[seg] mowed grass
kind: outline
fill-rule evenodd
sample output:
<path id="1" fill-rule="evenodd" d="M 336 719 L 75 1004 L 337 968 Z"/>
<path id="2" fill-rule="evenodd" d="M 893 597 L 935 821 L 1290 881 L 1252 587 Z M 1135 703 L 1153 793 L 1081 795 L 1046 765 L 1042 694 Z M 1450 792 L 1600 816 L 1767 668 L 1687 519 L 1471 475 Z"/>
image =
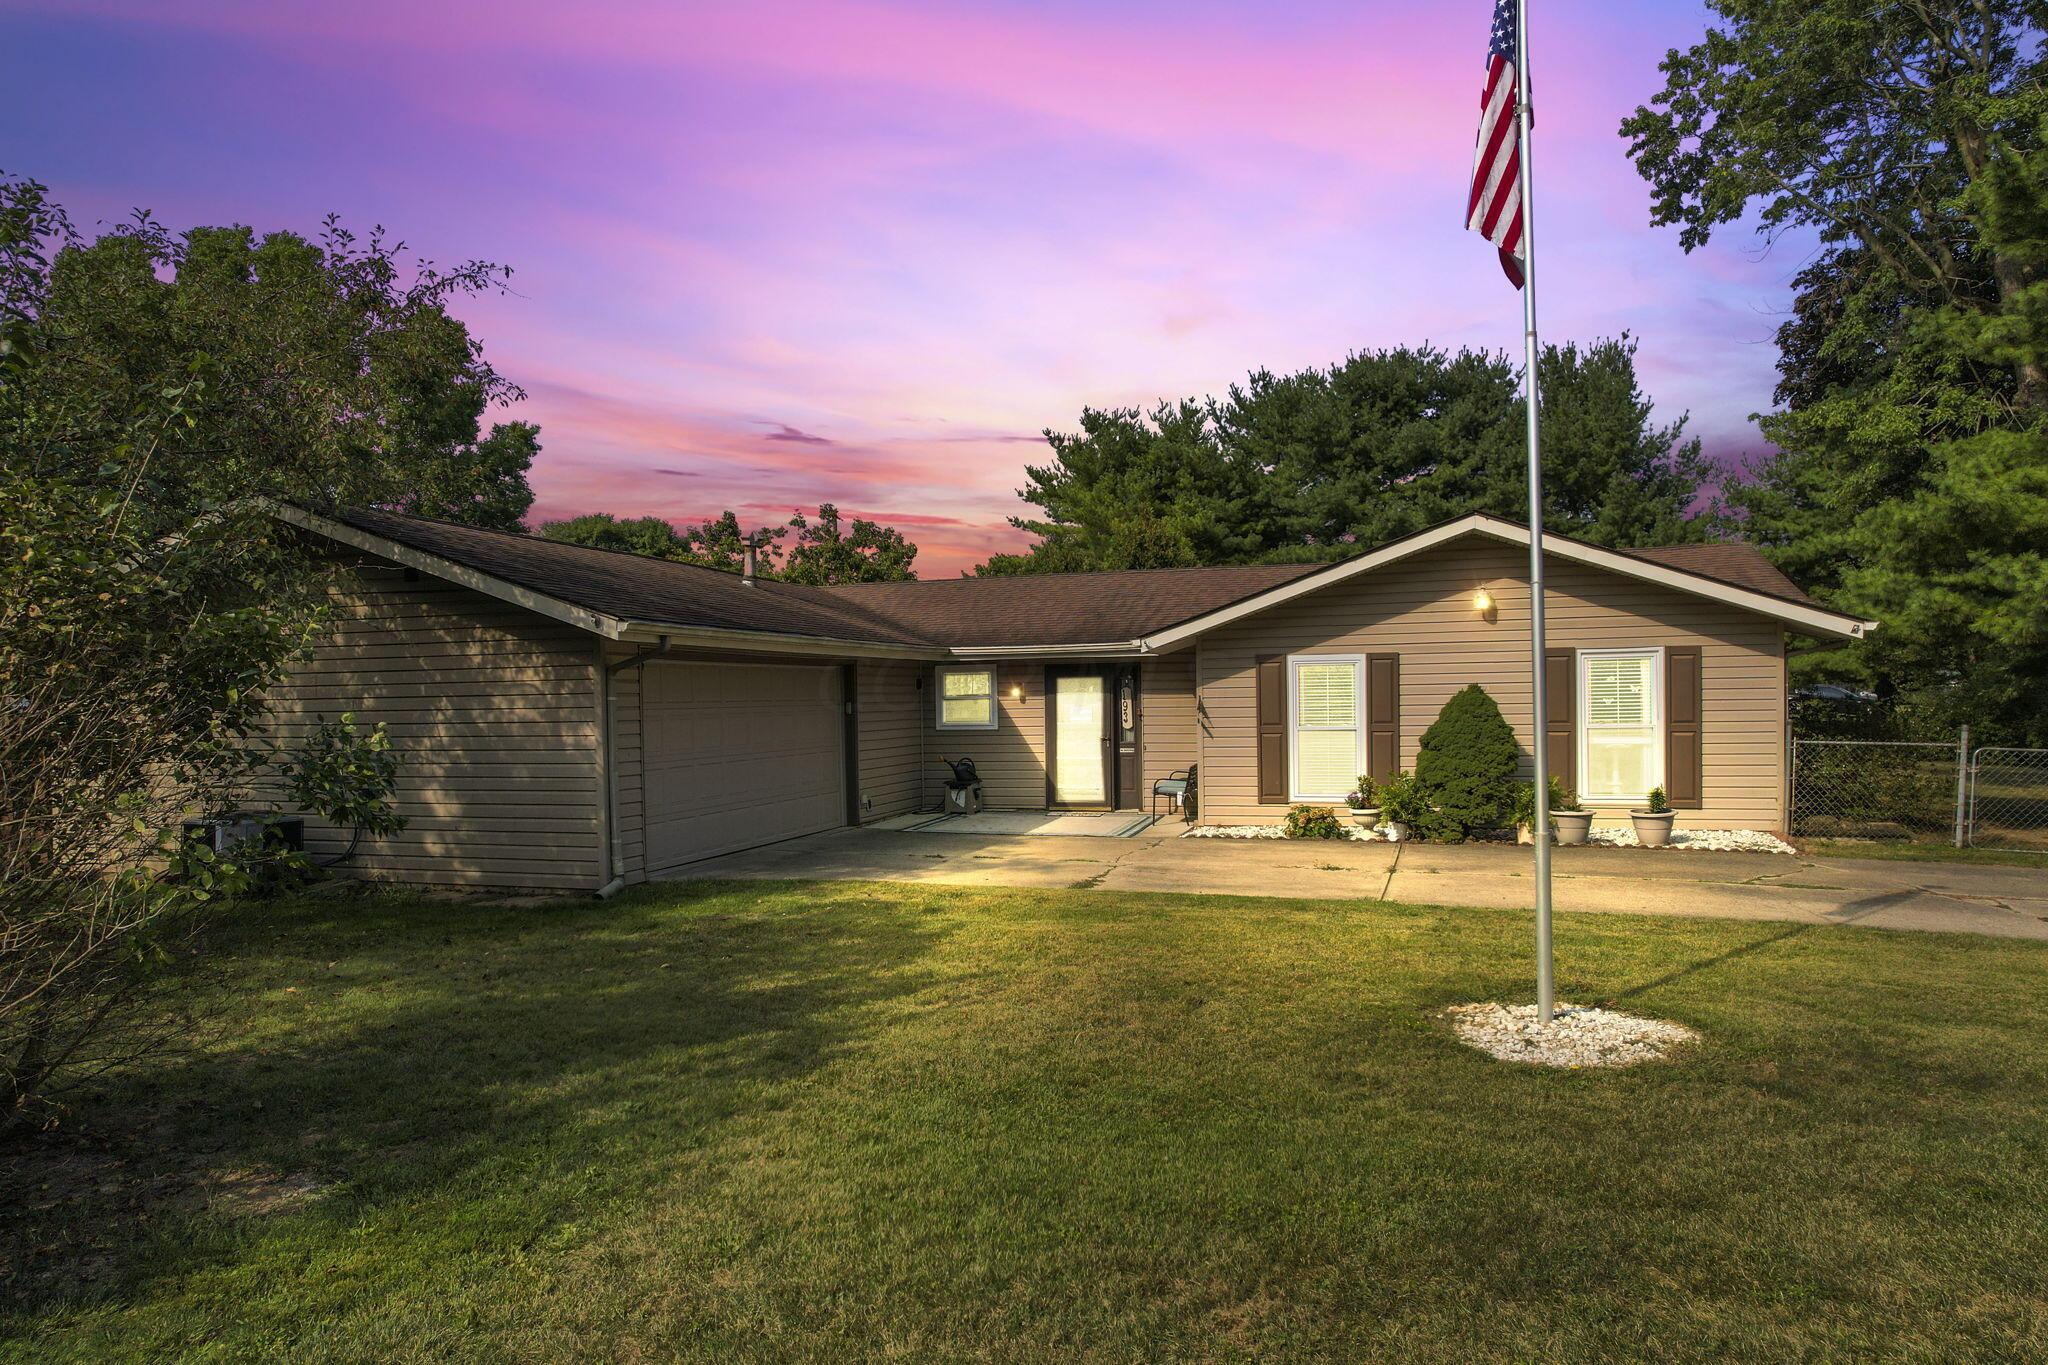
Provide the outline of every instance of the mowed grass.
<path id="1" fill-rule="evenodd" d="M 2026 1358 L 2048 1345 L 2048 951 L 2024 942 L 1756 923 L 1566 915 L 1556 937 L 1564 995 L 1687 1022 L 1705 1041 L 1672 1061 L 1619 1072 L 1554 1072 L 1503 1065 L 1459 1045 L 1436 1016 L 1445 1004 L 1530 995 L 1529 917 L 1492 911 L 1168 896 L 759 883 L 650 887 L 613 902 L 527 906 L 326 897 L 248 908 L 221 930 L 206 1000 L 222 1026 L 190 1054 L 79 1096 L 78 1135 L 5 1155 L 32 1210 L 10 1229 L 0 1355 L 19 1360 L 1283 1360 Z"/>

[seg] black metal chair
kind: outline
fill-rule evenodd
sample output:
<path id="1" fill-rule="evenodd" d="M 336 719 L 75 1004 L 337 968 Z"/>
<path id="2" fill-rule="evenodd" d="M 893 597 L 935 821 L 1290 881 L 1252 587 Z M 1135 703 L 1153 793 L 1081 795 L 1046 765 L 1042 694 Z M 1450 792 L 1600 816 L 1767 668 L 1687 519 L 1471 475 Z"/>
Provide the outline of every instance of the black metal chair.
<path id="1" fill-rule="evenodd" d="M 1159 814 L 1158 805 L 1162 797 L 1167 798 L 1172 806 L 1180 809 L 1184 820 L 1192 820 L 1192 796 L 1194 781 L 1194 768 L 1173 770 L 1164 777 L 1155 780 L 1151 789 L 1151 813 L 1156 820 Z"/>

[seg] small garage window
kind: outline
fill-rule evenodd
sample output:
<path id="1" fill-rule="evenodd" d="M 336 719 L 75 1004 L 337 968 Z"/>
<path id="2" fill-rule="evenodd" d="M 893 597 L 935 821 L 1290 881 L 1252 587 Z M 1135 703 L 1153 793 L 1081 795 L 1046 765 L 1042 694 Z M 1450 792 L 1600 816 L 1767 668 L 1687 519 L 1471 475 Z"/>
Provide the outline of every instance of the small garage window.
<path id="1" fill-rule="evenodd" d="M 944 730 L 980 729 L 991 730 L 997 728 L 995 692 L 995 674 L 993 668 L 940 668 L 937 672 L 937 728 Z"/>

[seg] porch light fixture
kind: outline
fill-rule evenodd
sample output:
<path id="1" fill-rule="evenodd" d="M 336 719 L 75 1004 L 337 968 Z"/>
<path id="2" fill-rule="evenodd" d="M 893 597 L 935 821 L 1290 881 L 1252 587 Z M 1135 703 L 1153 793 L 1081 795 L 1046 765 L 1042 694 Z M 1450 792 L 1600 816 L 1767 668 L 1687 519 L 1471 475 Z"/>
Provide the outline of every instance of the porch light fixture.
<path id="1" fill-rule="evenodd" d="M 1013 682 L 1010 688 L 1010 697 L 1014 700 L 1021 700 L 1024 695 L 1024 689 L 1021 682 Z"/>
<path id="2" fill-rule="evenodd" d="M 1494 610 L 1495 602 L 1489 591 L 1482 586 L 1474 594 L 1472 598 L 1472 605 L 1474 610 L 1482 614 L 1488 613 Z"/>

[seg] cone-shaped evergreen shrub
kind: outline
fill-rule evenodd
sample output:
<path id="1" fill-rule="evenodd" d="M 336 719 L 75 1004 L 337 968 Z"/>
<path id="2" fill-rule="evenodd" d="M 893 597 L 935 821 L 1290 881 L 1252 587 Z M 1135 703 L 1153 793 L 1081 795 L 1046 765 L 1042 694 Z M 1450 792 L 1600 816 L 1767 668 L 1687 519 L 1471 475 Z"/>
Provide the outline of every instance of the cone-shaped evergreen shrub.
<path id="1" fill-rule="evenodd" d="M 1453 842 L 1506 825 L 1513 811 L 1520 747 L 1497 705 L 1481 687 L 1473 683 L 1454 695 L 1422 736 L 1415 774 L 1432 809 L 1421 827 L 1430 838 Z"/>

